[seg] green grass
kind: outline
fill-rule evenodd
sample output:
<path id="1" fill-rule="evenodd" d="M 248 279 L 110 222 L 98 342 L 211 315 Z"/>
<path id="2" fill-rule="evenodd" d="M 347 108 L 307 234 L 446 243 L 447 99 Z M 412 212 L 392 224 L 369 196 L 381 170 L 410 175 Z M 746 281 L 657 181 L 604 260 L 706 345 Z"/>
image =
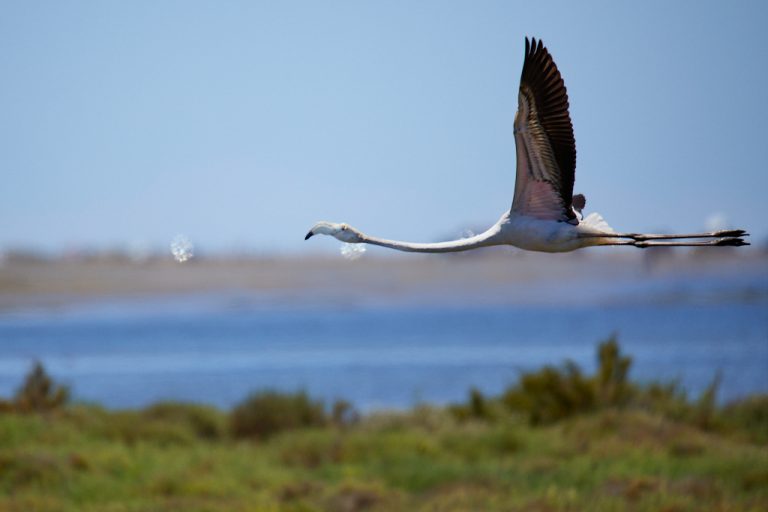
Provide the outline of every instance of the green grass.
<path id="1" fill-rule="evenodd" d="M 735 435 L 711 432 L 652 413 L 635 410 L 604 410 L 574 417 L 547 426 L 534 426 L 514 415 L 492 421 L 459 421 L 448 410 L 420 407 L 409 412 L 372 415 L 349 427 L 328 426 L 293 429 L 262 440 L 239 440 L 227 434 L 211 436 L 208 428 L 201 429 L 197 413 L 182 414 L 183 405 L 167 406 L 173 413 L 158 414 L 158 407 L 139 411 L 106 412 L 96 407 L 73 406 L 41 415 L 10 413 L 0 414 L 0 510 L 81 511 L 137 511 L 154 510 L 220 511 L 497 510 L 586 510 L 605 511 L 768 510 L 768 448 Z M 204 417 L 226 424 L 226 414 L 206 408 Z"/>
<path id="2" fill-rule="evenodd" d="M 66 404 L 66 396 L 37 364 L 14 399 L 0 402 L 0 511 L 235 511 L 539 511 L 768 511 L 768 395 L 759 395 L 722 407 L 716 403 L 718 377 L 702 396 L 692 401 L 674 384 L 637 385 L 628 380 L 631 358 L 622 355 L 614 339 L 598 347 L 598 370 L 591 377 L 572 364 L 529 372 L 497 398 L 470 389 L 467 403 L 441 408 L 420 405 L 407 412 L 359 415 L 345 402 L 334 403 L 330 410 L 304 393 L 288 394 L 265 390 L 250 396 L 229 413 L 201 405 L 165 402 L 139 410 L 108 411 L 96 405 Z"/>

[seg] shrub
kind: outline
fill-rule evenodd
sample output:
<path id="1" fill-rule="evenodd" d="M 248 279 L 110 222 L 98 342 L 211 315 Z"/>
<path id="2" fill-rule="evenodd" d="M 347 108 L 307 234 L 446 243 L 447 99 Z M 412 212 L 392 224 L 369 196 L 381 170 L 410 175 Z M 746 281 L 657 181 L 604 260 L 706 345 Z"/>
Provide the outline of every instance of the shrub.
<path id="1" fill-rule="evenodd" d="M 593 382 L 584 376 L 579 368 L 575 363 L 567 361 L 562 368 L 547 366 L 537 372 L 532 372 L 523 374 L 518 385 L 508 389 L 503 395 L 502 400 L 510 409 L 527 413 L 532 424 L 549 423 L 575 414 L 592 410 L 595 406 L 595 394 Z"/>
<path id="2" fill-rule="evenodd" d="M 343 399 L 339 399 L 334 402 L 331 409 L 331 420 L 333 424 L 339 427 L 348 427 L 358 423 L 360 420 L 360 414 L 351 403 Z"/>
<path id="3" fill-rule="evenodd" d="M 726 427 L 739 430 L 745 433 L 750 440 L 759 443 L 768 443 L 768 394 L 759 394 L 729 404 L 724 407 L 722 411 L 722 417 Z"/>
<path id="4" fill-rule="evenodd" d="M 469 411 L 471 416 L 477 418 L 487 418 L 489 414 L 487 402 L 481 391 L 473 387 L 470 390 Z"/>
<path id="5" fill-rule="evenodd" d="M 768 402 L 751 401 L 742 405 L 734 405 L 724 410 L 718 406 L 716 398 L 721 380 L 719 372 L 695 402 L 690 400 L 678 381 L 640 385 L 631 383 L 628 379 L 632 361 L 631 357 L 622 355 L 616 337 L 612 336 L 597 347 L 598 368 L 593 376 L 586 378 L 576 364 L 567 361 L 562 367 L 548 366 L 534 372 L 523 373 L 518 383 L 508 388 L 501 398 L 502 403 L 512 411 L 525 413 L 532 424 L 550 423 L 573 415 L 606 408 L 627 407 L 641 408 L 703 429 L 736 428 L 746 432 L 749 437 L 755 439 L 765 439 L 765 435 L 759 436 L 760 428 L 768 427 Z M 454 406 L 453 412 L 468 416 L 473 403 L 471 399 L 469 405 Z"/>
<path id="6" fill-rule="evenodd" d="M 598 346 L 598 368 L 594 378 L 597 398 L 601 405 L 610 406 L 617 406 L 624 405 L 630 400 L 631 390 L 628 381 L 628 375 L 632 360 L 631 356 L 621 356 L 619 347 L 615 334 Z"/>
<path id="7" fill-rule="evenodd" d="M 527 414 L 532 424 L 550 423 L 574 415 L 605 407 L 618 407 L 628 404 L 637 391 L 629 382 L 628 377 L 632 361 L 631 357 L 622 355 L 615 335 L 599 344 L 597 351 L 597 371 L 592 377 L 585 376 L 575 363 L 568 361 L 561 367 L 547 366 L 540 370 L 522 374 L 518 383 L 506 390 L 502 397 L 502 401 L 510 410 Z"/>
<path id="8" fill-rule="evenodd" d="M 639 389 L 633 401 L 635 405 L 641 408 L 661 413 L 671 418 L 677 419 L 681 419 L 685 416 L 688 405 L 688 401 L 687 394 L 680 384 L 679 380 L 674 380 L 667 382 L 652 382 Z"/>
<path id="9" fill-rule="evenodd" d="M 695 401 L 690 400 L 685 390 L 677 380 L 665 383 L 653 382 L 643 386 L 637 386 L 633 391 L 632 406 L 660 414 L 674 420 L 684 422 L 705 430 L 712 430 L 718 428 L 724 418 L 716 399 L 721 380 L 721 374 L 718 372 L 708 386 Z"/>
<path id="10" fill-rule="evenodd" d="M 717 410 L 716 396 L 722 379 L 722 375 L 719 371 L 713 380 L 706 388 L 693 407 L 693 419 L 694 424 L 701 428 L 706 429 L 712 428 L 716 420 Z"/>
<path id="11" fill-rule="evenodd" d="M 324 426 L 328 421 L 322 402 L 311 400 L 305 392 L 292 393 L 282 393 L 274 391 L 263 391 L 252 395 L 233 409 L 230 418 L 230 428 L 233 435 L 239 438 L 266 438 L 282 431 L 314 426 Z"/>
<path id="12" fill-rule="evenodd" d="M 68 387 L 55 384 L 46 372 L 42 364 L 37 360 L 31 370 L 27 375 L 24 382 L 17 392 L 13 404 L 14 408 L 20 412 L 43 412 L 58 408 L 66 404 L 69 398 L 69 392 Z"/>
<path id="13" fill-rule="evenodd" d="M 14 405 L 11 401 L 0 398 L 0 414 L 7 412 L 12 412 L 14 409 Z"/>

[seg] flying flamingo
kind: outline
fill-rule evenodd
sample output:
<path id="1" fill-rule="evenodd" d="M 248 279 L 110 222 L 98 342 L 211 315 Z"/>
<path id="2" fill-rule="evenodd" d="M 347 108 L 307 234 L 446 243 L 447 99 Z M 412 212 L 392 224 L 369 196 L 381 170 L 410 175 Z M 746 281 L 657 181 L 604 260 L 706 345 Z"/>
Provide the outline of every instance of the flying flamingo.
<path id="1" fill-rule="evenodd" d="M 517 162 L 515 190 L 511 207 L 497 222 L 483 233 L 468 238 L 438 243 L 414 243 L 383 239 L 366 234 L 345 223 L 317 222 L 307 234 L 305 240 L 317 234 L 330 235 L 343 242 L 372 244 L 402 251 L 432 253 L 456 252 L 497 245 L 511 245 L 526 250 L 548 252 L 565 252 L 591 246 L 622 245 L 642 248 L 661 246 L 738 246 L 749 245 L 742 237 L 749 235 L 743 230 L 730 230 L 685 234 L 655 234 L 619 233 L 613 230 L 598 213 L 592 213 L 585 218 L 580 214 L 586 203 L 584 195 L 572 195 L 575 177 L 576 151 L 567 93 L 563 80 L 550 54 L 540 40 L 525 38 L 525 53 L 518 98 L 518 109 L 514 122 Z"/>

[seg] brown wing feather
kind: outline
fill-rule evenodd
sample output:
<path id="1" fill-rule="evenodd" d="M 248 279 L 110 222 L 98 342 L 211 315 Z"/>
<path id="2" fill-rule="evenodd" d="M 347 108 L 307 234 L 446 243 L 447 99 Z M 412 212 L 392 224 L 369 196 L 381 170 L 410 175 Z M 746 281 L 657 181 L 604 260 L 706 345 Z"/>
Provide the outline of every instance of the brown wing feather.
<path id="1" fill-rule="evenodd" d="M 572 196 L 575 177 L 576 151 L 567 92 L 562 78 L 551 56 L 540 40 L 532 39 L 530 43 L 526 37 L 526 53 L 521 77 L 518 112 L 515 120 L 516 142 L 518 149 L 517 178 L 513 210 L 542 218 L 551 218 L 567 221 L 575 221 L 576 217 L 572 208 Z M 531 182 L 540 182 L 536 186 Z"/>

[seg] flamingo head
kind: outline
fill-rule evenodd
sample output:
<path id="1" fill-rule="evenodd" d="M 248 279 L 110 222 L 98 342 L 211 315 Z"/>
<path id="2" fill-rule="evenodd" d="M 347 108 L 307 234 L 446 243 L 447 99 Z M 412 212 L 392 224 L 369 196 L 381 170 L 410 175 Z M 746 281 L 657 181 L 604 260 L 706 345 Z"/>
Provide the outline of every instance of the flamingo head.
<path id="1" fill-rule="evenodd" d="M 345 223 L 335 223 L 323 221 L 320 221 L 313 226 L 305 236 L 305 240 L 307 240 L 313 236 L 319 234 L 328 235 L 332 236 L 340 241 L 348 243 L 362 243 L 364 240 L 363 234 L 354 228 Z"/>

